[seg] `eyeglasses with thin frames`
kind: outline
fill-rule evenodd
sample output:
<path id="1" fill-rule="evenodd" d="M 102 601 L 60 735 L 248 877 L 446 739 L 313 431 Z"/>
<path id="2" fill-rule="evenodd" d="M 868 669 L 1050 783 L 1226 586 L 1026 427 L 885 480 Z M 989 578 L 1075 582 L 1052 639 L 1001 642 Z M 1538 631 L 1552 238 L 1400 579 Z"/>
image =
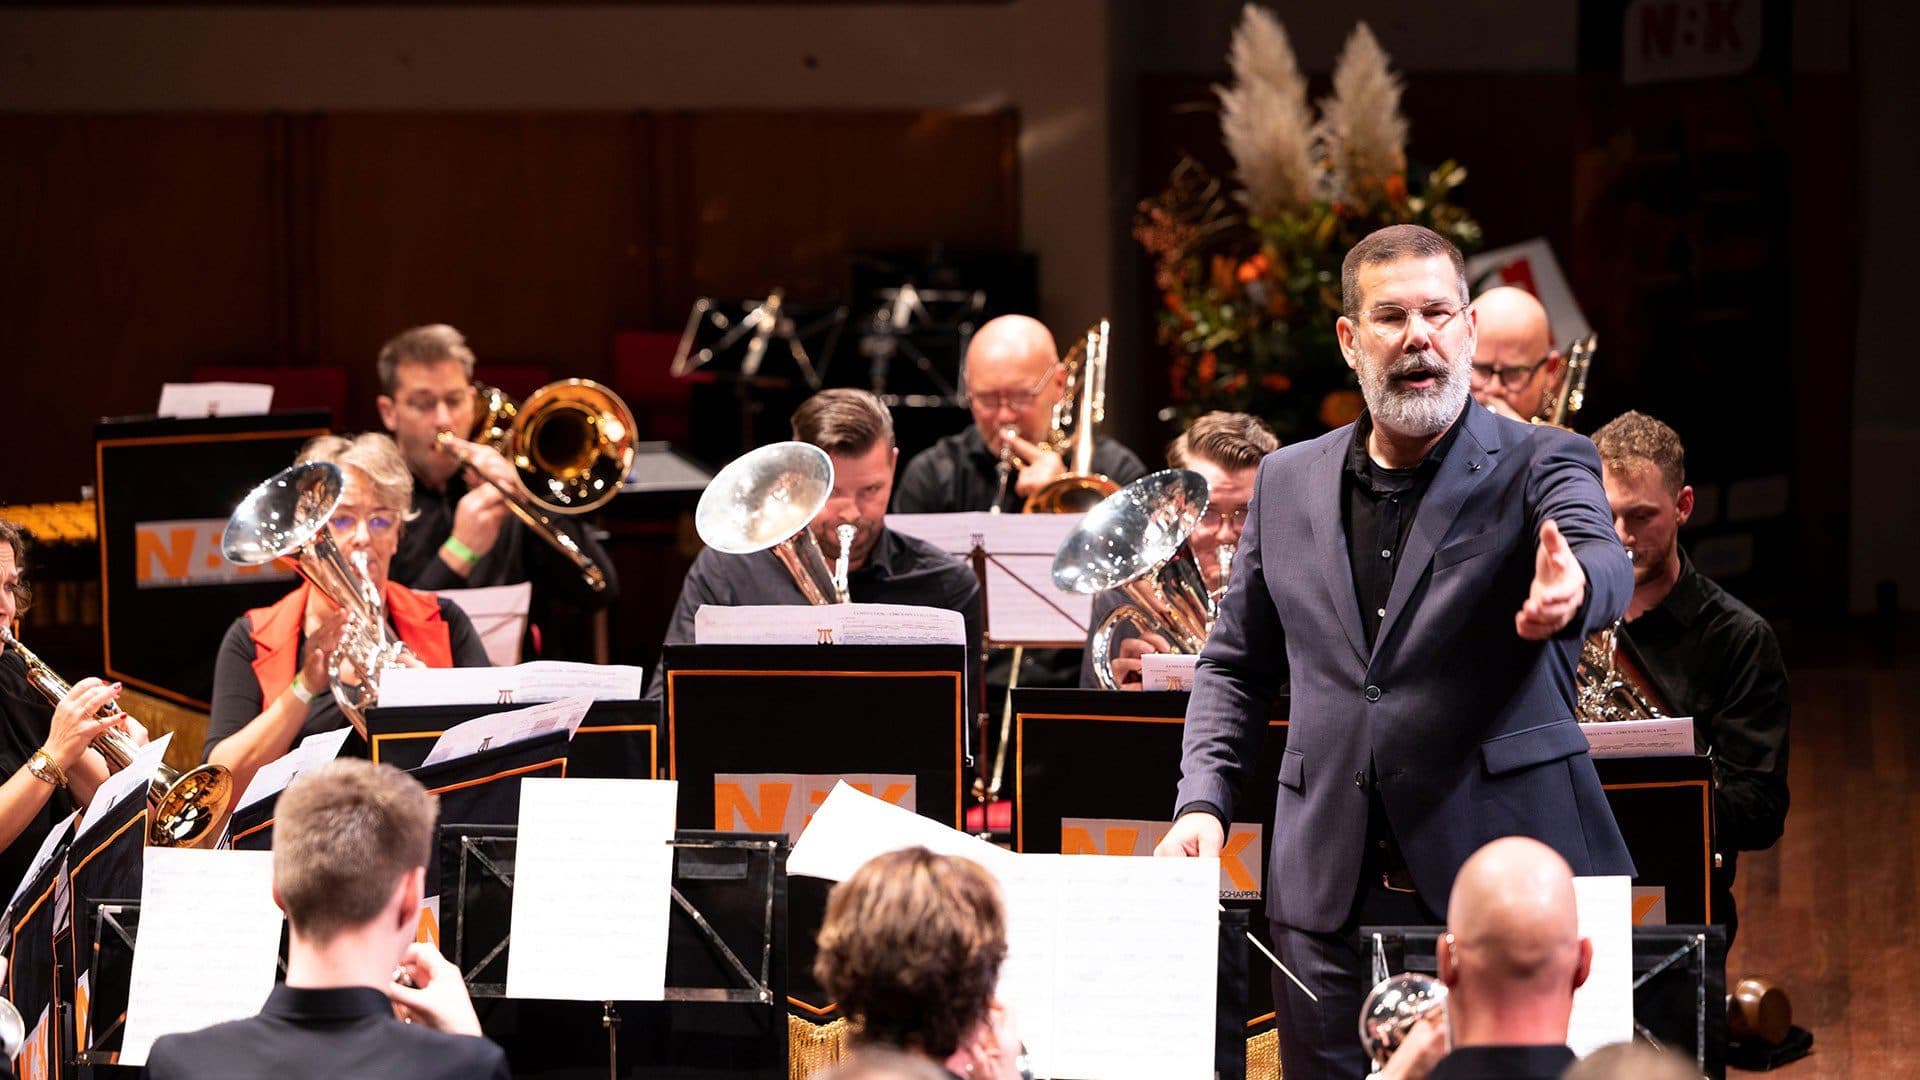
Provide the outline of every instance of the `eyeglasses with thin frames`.
<path id="1" fill-rule="evenodd" d="M 1532 364 L 1499 366 L 1479 364 L 1471 365 L 1470 384 L 1473 388 L 1482 388 L 1497 377 L 1507 391 L 1521 390 L 1532 377 L 1535 372 L 1549 363 L 1552 357 L 1550 353 Z"/>
<path id="2" fill-rule="evenodd" d="M 978 393 L 970 393 L 969 397 L 975 407 L 987 413 L 997 412 L 1004 408 L 1017 412 L 1023 412 L 1032 406 L 1047 383 L 1054 375 L 1057 364 L 1048 370 L 1030 389 L 1013 391 L 993 391 Z"/>
<path id="3" fill-rule="evenodd" d="M 1471 308 L 1471 304 L 1459 305 L 1449 301 L 1437 301 L 1413 308 L 1392 304 L 1381 304 L 1360 313 L 1356 320 L 1378 337 L 1388 341 L 1398 340 L 1406 335 L 1415 317 L 1424 322 L 1431 333 L 1438 334 L 1452 324 Z"/>
<path id="4" fill-rule="evenodd" d="M 400 523 L 401 512 L 387 509 L 377 509 L 363 517 L 350 511 L 337 511 L 328 521 L 333 531 L 342 536 L 349 536 L 362 522 L 366 524 L 369 534 L 376 538 L 386 537 Z"/>

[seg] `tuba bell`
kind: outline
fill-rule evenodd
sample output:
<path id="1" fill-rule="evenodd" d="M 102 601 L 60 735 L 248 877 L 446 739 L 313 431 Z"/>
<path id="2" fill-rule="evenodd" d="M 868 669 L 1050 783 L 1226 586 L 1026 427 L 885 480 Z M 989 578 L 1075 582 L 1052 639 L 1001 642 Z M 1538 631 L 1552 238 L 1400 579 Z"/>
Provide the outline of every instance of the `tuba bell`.
<path id="1" fill-rule="evenodd" d="M 300 574 L 349 617 L 329 661 L 330 689 L 340 708 L 357 729 L 365 732 L 365 711 L 377 703 L 379 679 L 388 666 L 411 654 L 404 643 L 389 636 L 382 597 L 368 574 L 364 558 L 350 562 L 332 539 L 328 523 L 344 494 L 344 475 L 332 462 L 310 462 L 285 469 L 254 488 L 232 513 L 222 536 L 222 555 L 238 565 L 265 565 L 283 557 L 293 557 Z"/>
<path id="2" fill-rule="evenodd" d="M 209 844 L 218 839 L 212 828 L 223 820 L 233 796 L 231 771 L 221 765 L 205 764 L 181 774 L 162 764 L 148 786 L 149 819 L 148 840 L 154 846 L 194 848 Z M 14 637 L 11 630 L 0 628 L 7 651 L 18 655 L 26 666 L 29 682 L 54 706 L 71 694 L 72 687 Z M 90 744 L 104 759 L 109 772 L 119 772 L 131 764 L 137 749 L 129 736 L 114 728 L 101 732 Z M 99 709 L 99 716 L 124 715 L 124 710 L 114 701 Z"/>
<path id="3" fill-rule="evenodd" d="M 725 553 L 741 555 L 772 549 L 810 604 L 822 605 L 848 602 L 845 590 L 808 526 L 824 507 L 832 491 L 834 474 L 831 457 L 816 445 L 790 441 L 764 446 L 735 459 L 716 474 L 703 492 L 695 511 L 695 529 L 705 545 Z M 842 533 L 841 540 L 843 555 L 852 540 Z"/>
<path id="4" fill-rule="evenodd" d="M 636 449 L 634 416 L 622 399 L 607 387 L 587 379 L 568 379 L 543 386 L 517 405 L 497 388 L 477 383 L 474 388 L 479 415 L 472 439 L 501 453 L 516 470 L 518 485 L 512 488 L 481 476 L 501 492 L 510 510 L 530 529 L 572 562 L 588 585 L 598 592 L 608 588 L 604 573 L 581 550 L 572 537 L 558 529 L 544 514 L 579 515 L 599 507 L 617 494 L 631 468 Z M 466 466 L 471 463 L 443 432 L 438 445 Z"/>
<path id="5" fill-rule="evenodd" d="M 1123 623 L 1162 636 L 1174 652 L 1196 654 L 1204 647 L 1216 614 L 1216 603 L 1187 539 L 1208 507 L 1208 484 L 1198 472 L 1171 468 L 1142 477 L 1102 500 L 1062 542 L 1053 565 L 1053 582 L 1063 591 L 1084 595 L 1120 588 L 1128 598 L 1096 626 L 1089 644 L 1095 674 L 1104 688 L 1117 689 L 1112 664 L 1116 632 Z"/>
<path id="6" fill-rule="evenodd" d="M 1053 406 L 1052 427 L 1045 445 L 1058 454 L 1073 452 L 1069 472 L 1051 481 L 1027 498 L 1022 511 L 1030 513 L 1072 513 L 1087 510 L 1119 489 L 1111 479 L 1094 471 L 1092 463 L 1097 426 L 1105 419 L 1105 388 L 1108 354 L 1109 322 L 1103 319 L 1087 331 L 1062 360 L 1067 373 L 1062 395 Z M 1011 454 L 1007 462 L 1012 465 L 1025 465 Z"/>

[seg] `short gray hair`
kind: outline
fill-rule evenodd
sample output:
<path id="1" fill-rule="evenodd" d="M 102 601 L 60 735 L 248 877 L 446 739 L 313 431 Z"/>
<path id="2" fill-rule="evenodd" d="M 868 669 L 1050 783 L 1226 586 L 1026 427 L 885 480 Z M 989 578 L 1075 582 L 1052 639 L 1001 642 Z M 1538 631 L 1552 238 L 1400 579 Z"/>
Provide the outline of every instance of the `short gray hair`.
<path id="1" fill-rule="evenodd" d="M 365 474 L 374 487 L 376 497 L 382 505 L 408 511 L 407 520 L 412 518 L 413 476 L 394 441 L 386 434 L 369 432 L 350 437 L 338 435 L 323 435 L 310 440 L 300 451 L 295 464 L 323 461 L 354 468 Z"/>

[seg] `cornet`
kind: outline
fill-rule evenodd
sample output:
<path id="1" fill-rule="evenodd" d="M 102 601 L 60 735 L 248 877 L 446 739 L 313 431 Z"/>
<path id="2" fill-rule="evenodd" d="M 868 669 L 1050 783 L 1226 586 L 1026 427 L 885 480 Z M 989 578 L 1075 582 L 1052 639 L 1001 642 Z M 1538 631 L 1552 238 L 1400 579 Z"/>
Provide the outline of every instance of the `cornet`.
<path id="1" fill-rule="evenodd" d="M 1205 513 L 1209 498 L 1207 481 L 1193 470 L 1169 469 L 1142 477 L 1100 502 L 1061 544 L 1053 565 L 1053 583 L 1062 590 L 1087 596 L 1118 587 L 1128 598 L 1096 626 L 1089 643 L 1095 673 L 1103 687 L 1114 690 L 1119 685 L 1112 671 L 1114 636 L 1122 622 L 1163 637 L 1175 653 L 1197 654 L 1206 643 L 1216 612 L 1215 601 L 1187 539 Z"/>
<path id="2" fill-rule="evenodd" d="M 834 473 L 830 456 L 817 446 L 801 442 L 780 442 L 756 449 L 734 460 L 713 477 L 701 496 L 695 511 L 695 529 L 705 545 L 725 553 L 742 555 L 770 549 L 788 571 L 809 603 L 819 605 L 848 602 L 843 583 L 830 566 L 808 526 L 824 507 L 832 491 Z M 843 535 L 842 558 L 851 546 L 851 536 Z"/>
<path id="3" fill-rule="evenodd" d="M 344 478 L 339 466 L 329 462 L 311 462 L 284 470 L 255 487 L 233 512 L 223 533 L 222 552 L 228 560 L 241 565 L 263 565 L 291 555 L 300 574 L 347 615 L 349 619 L 329 660 L 330 690 L 343 712 L 358 730 L 365 731 L 365 711 L 377 703 L 379 678 L 386 668 L 411 654 L 404 643 L 389 636 L 382 598 L 368 571 L 363 551 L 350 563 L 333 540 L 328 524 L 344 493 Z"/>
<path id="4" fill-rule="evenodd" d="M 225 767 L 208 763 L 182 774 L 165 765 L 160 766 L 148 787 L 149 817 L 148 840 L 154 846 L 193 848 L 217 839 L 212 827 L 223 819 L 233 794 L 231 773 Z M 22 646 L 9 630 L 0 629 L 0 636 L 9 651 L 19 655 L 26 667 L 29 680 L 49 703 L 57 705 L 71 693 L 72 686 L 55 673 L 31 651 Z M 137 749 L 125 732 L 110 728 L 95 737 L 91 744 L 104 760 L 109 772 L 119 772 L 131 764 Z M 95 714 L 101 717 L 126 715 L 117 703 L 111 701 Z"/>
<path id="5" fill-rule="evenodd" d="M 1376 984 L 1363 1003 L 1359 1019 L 1359 1038 L 1375 1066 L 1384 1066 L 1419 1021 L 1436 1010 L 1444 1008 L 1448 992 L 1444 983 L 1431 976 L 1414 972 L 1405 972 L 1388 977 Z"/>

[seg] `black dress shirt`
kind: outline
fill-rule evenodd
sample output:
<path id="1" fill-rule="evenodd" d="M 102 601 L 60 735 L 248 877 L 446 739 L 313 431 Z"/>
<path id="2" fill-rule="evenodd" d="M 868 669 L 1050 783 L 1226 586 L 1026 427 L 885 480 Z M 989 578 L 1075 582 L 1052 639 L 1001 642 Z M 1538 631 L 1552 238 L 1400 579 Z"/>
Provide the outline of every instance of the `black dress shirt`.
<path id="1" fill-rule="evenodd" d="M 217 655 L 203 755 L 257 717 L 265 706 L 259 681 L 252 667 L 256 652 L 249 616 L 242 615 L 230 626 Z M 468 617 L 451 600 L 437 598 L 441 616 L 447 625 L 454 667 L 482 667 L 490 665 L 483 643 Z M 311 735 L 341 728 L 349 723 L 327 687 L 317 687 L 308 706 L 307 717 L 292 746 Z M 366 755 L 365 743 L 357 733 L 348 739 L 347 755 Z M 303 626 L 299 646 L 304 651 L 305 635 Z"/>
<path id="2" fill-rule="evenodd" d="M 1391 469 L 1372 461 L 1367 444 L 1373 426 L 1369 413 L 1363 412 L 1356 423 L 1343 474 L 1343 517 L 1353 581 L 1367 642 L 1371 648 L 1382 622 L 1400 558 L 1420 504 L 1448 450 L 1458 437 L 1465 408 L 1422 461 L 1408 468 Z"/>
<path id="3" fill-rule="evenodd" d="M 1576 1059 L 1572 1050 L 1563 1045 L 1511 1045 L 1507 1046 L 1468 1046 L 1455 1049 L 1442 1058 L 1430 1074 L 1430 1080 L 1556 1080 Z"/>
<path id="4" fill-rule="evenodd" d="M 23 662 L 11 650 L 0 656 L 0 781 L 19 771 L 48 738 L 53 708 L 27 679 Z M 0 837 L 0 887 L 10 896 L 28 869 L 28 865 L 51 828 L 75 809 L 69 791 L 48 786 L 46 802 L 15 837 Z"/>
<path id="5" fill-rule="evenodd" d="M 1696 751 L 1713 755 L 1715 844 L 1725 861 L 1714 873 L 1714 921 L 1736 926 L 1731 890 L 1739 850 L 1765 850 L 1780 837 L 1789 805 L 1788 781 L 1789 683 L 1777 639 L 1764 619 L 1696 570 L 1683 550 L 1679 578 L 1660 604 L 1622 627 L 1619 646 L 1653 683 L 1655 690 L 1675 714 L 1694 717 Z"/>
<path id="6" fill-rule="evenodd" d="M 999 487 L 998 456 L 989 450 L 976 424 L 943 438 L 914 457 L 905 468 L 892 496 L 893 513 L 946 513 L 990 510 Z M 1148 469 L 1130 450 L 1110 438 L 1096 436 L 1091 468 L 1121 486 L 1148 473 Z M 1026 499 L 1013 488 L 1018 475 L 1010 479 L 1001 506 L 1003 512 L 1020 512 Z"/>
<path id="7" fill-rule="evenodd" d="M 278 1080 L 325 1077 L 504 1078 L 510 1075 L 503 1050 L 485 1037 L 448 1034 L 396 1019 L 387 995 L 374 987 L 296 988 L 277 983 L 259 1015 L 187 1033 L 164 1036 L 154 1042 L 148 1057 L 147 1075 L 155 1080 L 192 1077 L 201 1080 L 271 1078 Z"/>
<path id="8" fill-rule="evenodd" d="M 848 594 L 855 603 L 915 605 L 959 611 L 963 616 L 967 638 L 966 686 L 974 684 L 980 637 L 980 601 L 978 581 L 966 563 L 924 541 L 883 528 L 864 565 L 848 572 Z M 709 603 L 723 606 L 801 604 L 808 602 L 787 569 L 770 550 L 735 556 L 706 548 L 697 556 L 686 577 L 662 644 L 693 644 L 696 612 Z M 643 696 L 657 700 L 663 696 L 663 661 L 658 661 Z"/>

